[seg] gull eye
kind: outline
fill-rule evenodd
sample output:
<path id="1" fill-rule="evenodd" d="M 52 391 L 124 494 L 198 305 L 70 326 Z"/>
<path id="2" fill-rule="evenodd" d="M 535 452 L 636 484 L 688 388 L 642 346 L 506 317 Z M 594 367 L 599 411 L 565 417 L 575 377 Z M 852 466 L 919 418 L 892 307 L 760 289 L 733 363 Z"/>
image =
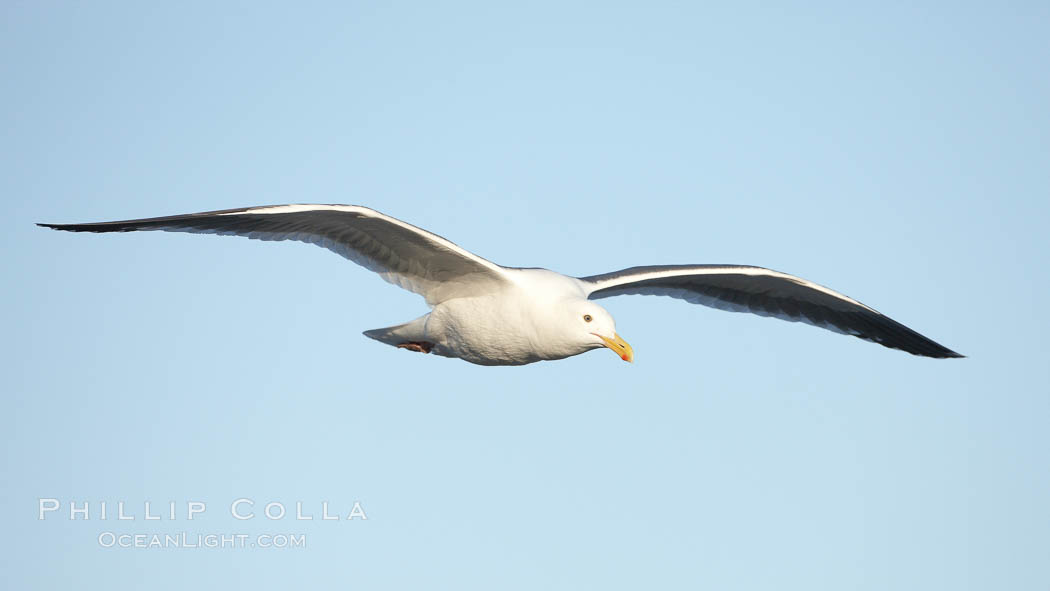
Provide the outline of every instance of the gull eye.
<path id="1" fill-rule="evenodd" d="M 589 323 L 590 322 L 593 320 L 592 316 L 588 314 L 585 314 L 583 317 L 584 321 Z"/>

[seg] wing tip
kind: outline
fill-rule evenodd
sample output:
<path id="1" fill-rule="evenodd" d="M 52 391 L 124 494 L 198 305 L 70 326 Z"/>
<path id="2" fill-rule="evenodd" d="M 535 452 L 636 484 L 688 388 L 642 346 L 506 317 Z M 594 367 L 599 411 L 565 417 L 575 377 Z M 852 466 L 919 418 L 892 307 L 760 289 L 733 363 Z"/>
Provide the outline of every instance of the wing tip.
<path id="1" fill-rule="evenodd" d="M 84 224 L 63 224 L 41 223 L 36 223 L 37 226 L 58 231 L 81 232 L 93 232 L 97 233 L 119 231 L 127 231 L 126 229 L 113 227 L 112 223 Z"/>
<path id="2" fill-rule="evenodd" d="M 37 226 L 57 231 L 66 231 L 75 232 L 90 231 L 89 229 L 82 227 L 84 225 L 74 224 L 64 224 L 42 223 L 36 223 Z"/>
<path id="3" fill-rule="evenodd" d="M 888 347 L 903 350 L 916 356 L 928 358 L 943 359 L 962 358 L 966 358 L 967 356 L 956 352 L 936 343 L 931 347 L 918 348 L 914 347 L 905 347 L 898 344 L 879 343 Z"/>

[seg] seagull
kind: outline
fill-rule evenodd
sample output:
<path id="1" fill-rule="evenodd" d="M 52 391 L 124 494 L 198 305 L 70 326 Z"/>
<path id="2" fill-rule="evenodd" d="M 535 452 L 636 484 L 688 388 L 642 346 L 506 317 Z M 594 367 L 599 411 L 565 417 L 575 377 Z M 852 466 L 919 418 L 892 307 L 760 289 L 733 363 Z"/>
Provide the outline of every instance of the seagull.
<path id="1" fill-rule="evenodd" d="M 617 333 L 613 316 L 593 301 L 619 295 L 662 295 L 731 312 L 745 312 L 806 324 L 857 337 L 926 358 L 964 357 L 867 306 L 840 293 L 801 278 L 761 267 L 723 264 L 641 266 L 593 276 L 573 277 L 540 268 L 504 267 L 480 257 L 435 234 L 361 205 L 290 204 L 254 207 L 131 220 L 77 224 L 37 224 L 51 229 L 75 232 L 167 231 L 240 236 L 266 241 L 291 240 L 322 246 L 376 273 L 385 280 L 422 296 L 432 311 L 404 324 L 365 331 L 364 335 L 394 347 L 463 360 L 483 366 L 520 365 L 565 358 L 606 347 L 628 362 L 634 361 L 634 349 Z"/>

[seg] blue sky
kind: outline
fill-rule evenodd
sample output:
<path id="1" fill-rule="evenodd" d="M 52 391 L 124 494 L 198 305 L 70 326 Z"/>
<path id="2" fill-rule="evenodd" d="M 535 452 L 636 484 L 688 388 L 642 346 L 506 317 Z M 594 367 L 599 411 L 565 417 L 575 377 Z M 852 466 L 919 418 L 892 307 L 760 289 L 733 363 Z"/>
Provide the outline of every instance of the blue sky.
<path id="1" fill-rule="evenodd" d="M 8 3 L 0 7 L 1 168 L 8 227 L 4 237 L 3 506 L 0 575 L 6 588 L 279 587 L 510 589 L 716 588 L 721 589 L 1045 589 L 1049 581 L 1050 373 L 1046 304 L 1050 169 L 1049 11 L 1045 4 L 892 3 L 866 7 L 748 3 L 312 4 Z M 970 357 L 952 362 L 923 359 L 801 325 L 711 310 L 667 299 L 628 297 L 603 301 L 637 354 L 632 366 L 603 351 L 520 368 L 489 368 L 396 350 L 364 338 L 360 331 L 403 322 L 426 312 L 422 300 L 315 246 L 174 234 L 76 235 L 44 231 L 32 223 L 99 221 L 288 202 L 360 203 L 434 231 L 495 262 L 587 275 L 639 264 L 745 263 L 793 273 L 842 291 Z M 100 547 L 103 532 L 303 533 L 306 549 L 128 549 Z M 368 521 L 234 520 L 228 505 L 241 497 L 319 512 L 322 500 L 344 515 L 359 501 Z M 126 501 L 137 521 L 36 519 L 40 497 L 90 503 Z M 178 502 L 179 519 L 146 523 L 143 502 Z M 199 521 L 181 519 L 190 500 L 208 504 Z"/>

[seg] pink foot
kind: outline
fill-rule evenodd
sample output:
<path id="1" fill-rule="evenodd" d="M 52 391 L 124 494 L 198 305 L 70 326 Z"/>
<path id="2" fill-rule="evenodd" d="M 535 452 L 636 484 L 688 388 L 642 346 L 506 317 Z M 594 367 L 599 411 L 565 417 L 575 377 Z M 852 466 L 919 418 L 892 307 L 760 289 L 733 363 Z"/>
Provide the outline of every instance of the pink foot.
<path id="1" fill-rule="evenodd" d="M 430 353 L 434 345 L 428 342 L 405 342 L 397 345 L 396 347 L 426 354 L 426 353 Z"/>

